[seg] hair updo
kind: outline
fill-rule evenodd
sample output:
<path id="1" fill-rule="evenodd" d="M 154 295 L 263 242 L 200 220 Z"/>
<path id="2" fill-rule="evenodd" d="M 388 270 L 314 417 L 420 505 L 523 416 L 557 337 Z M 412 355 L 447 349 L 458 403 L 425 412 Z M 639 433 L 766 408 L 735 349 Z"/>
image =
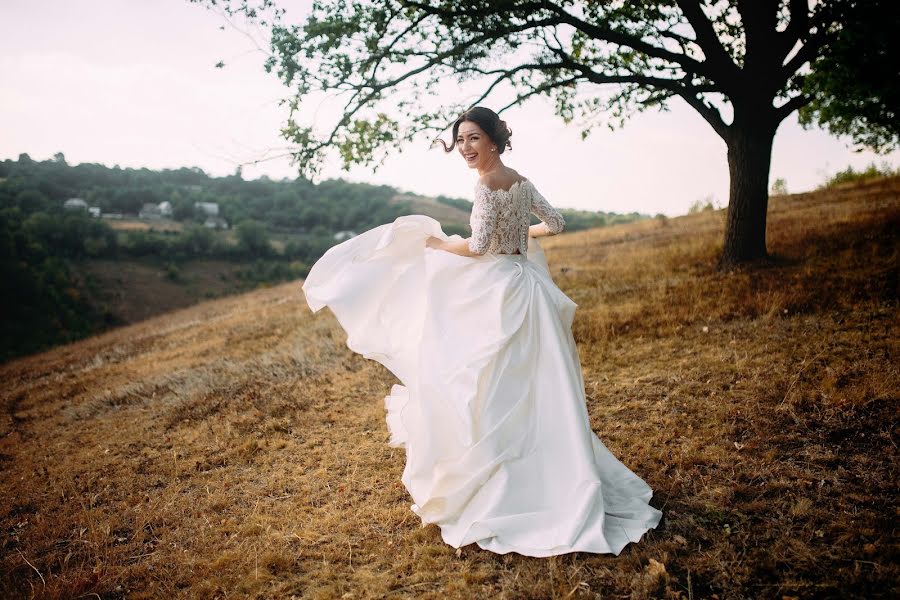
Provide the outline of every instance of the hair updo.
<path id="1" fill-rule="evenodd" d="M 496 145 L 498 154 L 502 154 L 507 148 L 511 149 L 511 144 L 509 140 L 512 134 L 505 121 L 500 119 L 499 115 L 492 110 L 484 107 L 476 106 L 468 109 L 457 118 L 452 129 L 452 142 L 449 146 L 440 138 L 436 138 L 433 143 L 440 142 L 446 152 L 452 151 L 457 142 L 458 131 L 460 124 L 467 121 L 476 123 Z"/>

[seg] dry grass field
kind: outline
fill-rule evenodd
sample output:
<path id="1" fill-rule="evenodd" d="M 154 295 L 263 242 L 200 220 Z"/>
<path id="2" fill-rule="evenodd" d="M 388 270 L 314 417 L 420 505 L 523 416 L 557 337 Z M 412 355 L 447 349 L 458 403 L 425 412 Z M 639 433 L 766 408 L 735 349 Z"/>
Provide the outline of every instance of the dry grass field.
<path id="1" fill-rule="evenodd" d="M 170 231 L 179 232 L 185 228 L 182 223 L 170 219 L 152 220 L 130 219 L 104 219 L 104 222 L 114 229 L 124 231 L 148 231 L 152 230 L 159 231 Z"/>
<path id="2" fill-rule="evenodd" d="M 898 598 L 898 461 L 900 177 L 813 193 L 771 198 L 768 247 L 775 260 L 752 269 L 719 274 L 712 268 L 721 245 L 722 210 L 543 238 L 554 279 L 579 305 L 574 330 L 583 366 L 591 425 L 610 450 L 651 485 L 664 516 L 660 526 L 616 556 L 575 553 L 542 559 L 485 552 L 473 544 L 457 551 L 443 543 L 436 525 L 420 526 L 401 482 L 404 450 L 389 447 L 382 400 L 395 380 L 386 369 L 347 350 L 343 331 L 328 310 L 312 316 L 297 281 L 189 307 L 1 366 L 0 465 L 0 598 L 719 598 Z"/>

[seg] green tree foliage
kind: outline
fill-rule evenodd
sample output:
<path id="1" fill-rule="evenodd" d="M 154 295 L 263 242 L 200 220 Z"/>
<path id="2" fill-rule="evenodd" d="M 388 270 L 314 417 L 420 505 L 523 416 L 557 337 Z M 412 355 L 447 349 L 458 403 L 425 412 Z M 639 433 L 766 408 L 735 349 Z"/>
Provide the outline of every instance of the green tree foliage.
<path id="1" fill-rule="evenodd" d="M 380 165 L 401 143 L 445 130 L 461 110 L 486 101 L 501 112 L 537 96 L 547 96 L 565 123 L 578 121 L 584 138 L 599 123 L 621 126 L 630 114 L 651 108 L 665 110 L 670 99 L 679 98 L 694 109 L 727 144 L 731 186 L 720 267 L 726 267 L 766 257 L 766 220 L 772 141 L 781 121 L 828 90 L 822 86 L 803 89 L 805 70 L 835 44 L 843 21 L 861 26 L 880 16 L 858 11 L 863 0 L 820 0 L 811 6 L 809 0 L 667 0 L 634 2 L 502 0 L 319 0 L 302 26 L 288 23 L 274 0 L 193 0 L 259 21 L 271 32 L 270 54 L 264 66 L 295 91 L 283 136 L 293 144 L 292 154 L 304 175 L 316 175 L 328 157 L 336 153 L 344 164 Z M 343 99 L 342 111 L 332 124 L 317 130 L 301 120 L 307 99 L 324 91 Z M 478 82 L 481 90 L 472 97 L 457 96 L 435 111 L 427 98 L 444 90 L 447 81 Z M 597 94 L 593 86 L 609 86 L 610 94 Z M 731 112 L 731 123 L 722 115 Z"/>
<path id="2" fill-rule="evenodd" d="M 47 249 L 52 249 L 52 253 L 61 257 L 76 259 L 114 254 L 117 246 L 117 239 L 114 231 L 105 223 L 97 220 L 80 211 L 67 211 L 63 214 L 38 211 L 28 215 L 22 223 L 25 235 L 33 242 Z"/>
<path id="3" fill-rule="evenodd" d="M 102 322 L 103 318 L 84 298 L 67 262 L 67 256 L 85 256 L 90 247 L 77 237 L 84 232 L 94 231 L 86 221 L 90 217 L 74 215 L 58 220 L 41 211 L 28 215 L 17 206 L 3 205 L 0 209 L 0 276 L 4 283 L 4 293 L 0 305 L 4 317 L 0 326 L 0 360 L 40 350 L 57 343 L 78 339 L 92 332 L 97 322 Z M 101 234 L 98 239 L 109 239 Z"/>
<path id="4" fill-rule="evenodd" d="M 858 171 L 849 166 L 844 170 L 838 172 L 834 175 L 827 178 L 824 184 L 820 185 L 818 189 L 823 189 L 846 183 L 855 183 L 875 179 L 900 175 L 900 168 L 895 169 L 885 162 L 879 167 L 874 162 L 869 164 L 866 168 Z"/>
<path id="5" fill-rule="evenodd" d="M 215 233 L 209 228 L 197 225 L 190 225 L 182 234 L 181 238 L 182 244 L 186 252 L 190 256 L 207 256 L 212 254 L 217 244 L 217 239 Z"/>
<path id="6" fill-rule="evenodd" d="M 264 225 L 256 220 L 246 219 L 237 224 L 236 231 L 239 245 L 250 255 L 262 257 L 270 255 L 273 251 L 269 239 L 268 233 Z"/>
<path id="7" fill-rule="evenodd" d="M 799 121 L 806 127 L 816 124 L 828 129 L 833 135 L 849 135 L 860 151 L 867 147 L 879 152 L 887 152 L 900 147 L 900 38 L 896 29 L 900 20 L 900 4 L 894 0 L 859 0 L 852 3 L 852 10 L 847 10 L 840 32 L 835 42 L 828 46 L 817 60 L 811 73 L 804 81 L 804 91 L 815 99 L 799 111 Z"/>
<path id="8" fill-rule="evenodd" d="M 237 176 L 213 178 L 196 168 L 155 171 L 144 169 L 122 169 L 93 164 L 68 165 L 59 160 L 35 161 L 23 154 L 19 160 L 0 161 L 0 200 L 3 206 L 20 208 L 26 216 L 39 212 L 45 213 L 30 220 L 31 233 L 55 240 L 52 244 L 67 257 L 132 255 L 137 256 L 156 256 L 170 260 L 206 256 L 240 259 L 255 255 L 241 254 L 243 247 L 228 247 L 219 235 L 202 225 L 208 215 L 195 204 L 202 202 L 218 203 L 220 216 L 232 224 L 250 219 L 262 224 L 268 232 L 292 236 L 324 238 L 313 242 L 295 244 L 294 248 L 323 249 L 334 243 L 332 233 L 341 230 L 362 231 L 410 213 L 408 204 L 390 202 L 398 192 L 392 187 L 350 183 L 340 179 L 315 183 L 302 179 L 275 181 L 267 179 L 245 180 Z M 153 231 L 135 231 L 118 234 L 119 244 L 113 243 L 114 233 L 103 222 L 79 213 L 83 218 L 74 221 L 74 211 L 63 211 L 62 204 L 70 197 L 82 197 L 91 205 L 99 206 L 103 213 L 119 213 L 133 218 L 145 203 L 171 202 L 174 220 L 185 224 L 181 236 Z M 311 264 L 321 253 L 295 257 Z M 76 240 L 83 238 L 86 242 L 80 246 Z"/>

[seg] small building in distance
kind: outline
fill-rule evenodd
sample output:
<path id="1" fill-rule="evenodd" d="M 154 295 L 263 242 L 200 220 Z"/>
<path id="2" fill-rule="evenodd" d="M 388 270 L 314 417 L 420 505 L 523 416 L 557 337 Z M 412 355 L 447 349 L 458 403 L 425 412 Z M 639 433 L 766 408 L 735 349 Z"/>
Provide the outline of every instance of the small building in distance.
<path id="1" fill-rule="evenodd" d="M 144 219 L 159 220 L 162 218 L 162 214 L 160 208 L 157 204 L 151 203 L 144 203 L 138 215 L 139 218 Z"/>
<path id="2" fill-rule="evenodd" d="M 229 226 L 226 220 L 220 217 L 216 216 L 208 216 L 204 223 L 205 227 L 216 229 L 228 229 Z"/>
<path id="3" fill-rule="evenodd" d="M 158 204 L 160 211 L 161 215 L 165 217 L 172 217 L 172 205 L 170 201 L 164 201 Z"/>
<path id="4" fill-rule="evenodd" d="M 92 217 L 101 217 L 101 209 L 97 206 L 88 206 L 87 202 L 80 198 L 70 198 L 64 202 L 63 206 L 66 209 L 87 211 Z"/>
<path id="5" fill-rule="evenodd" d="M 64 209 L 75 209 L 86 210 L 88 209 L 88 205 L 86 201 L 80 198 L 70 198 L 64 202 Z"/>
<path id="6" fill-rule="evenodd" d="M 195 202 L 194 205 L 195 208 L 200 208 L 206 215 L 211 216 L 219 216 L 219 208 L 218 203 L 212 202 Z"/>
<path id="7" fill-rule="evenodd" d="M 342 241 L 356 236 L 357 235 L 354 231 L 350 230 L 342 230 L 337 232 L 333 235 L 333 239 L 338 241 Z"/>

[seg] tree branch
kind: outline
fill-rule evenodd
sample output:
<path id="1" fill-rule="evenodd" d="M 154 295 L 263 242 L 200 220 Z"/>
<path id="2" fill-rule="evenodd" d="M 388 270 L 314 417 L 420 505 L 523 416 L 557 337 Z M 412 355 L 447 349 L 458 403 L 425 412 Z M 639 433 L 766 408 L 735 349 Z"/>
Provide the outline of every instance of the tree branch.
<path id="1" fill-rule="evenodd" d="M 677 4 L 682 11 L 694 31 L 696 38 L 696 42 L 706 57 L 706 62 L 711 71 L 710 78 L 718 81 L 724 85 L 728 84 L 739 72 L 738 67 L 722 45 L 711 23 L 702 10 L 698 0 L 676 0 Z"/>
<path id="2" fill-rule="evenodd" d="M 558 70 L 564 67 L 564 63 L 533 63 L 518 66 L 514 68 L 506 70 L 494 70 L 488 71 L 476 68 L 470 68 L 466 70 L 485 75 L 500 74 L 476 100 L 471 104 L 476 105 L 488 97 L 495 87 L 505 80 L 509 80 L 511 76 L 520 71 L 525 70 L 545 71 Z"/>
<path id="3" fill-rule="evenodd" d="M 422 23 L 427 18 L 426 16 L 422 16 L 417 19 L 413 20 L 406 28 L 395 36 L 381 51 L 381 56 L 378 56 L 372 68 L 370 77 L 374 78 L 377 73 L 377 69 L 393 48 L 401 39 L 407 35 Z"/>
<path id="4" fill-rule="evenodd" d="M 829 29 L 834 23 L 837 18 L 837 14 L 828 9 L 832 5 L 827 5 L 811 16 L 807 16 L 805 32 L 815 27 L 816 31 L 805 40 L 803 45 L 789 61 L 784 64 L 780 72 L 782 80 L 786 81 L 806 63 L 815 60 L 821 50 L 830 40 L 833 34 Z M 798 35 L 798 40 L 802 37 Z"/>
<path id="5" fill-rule="evenodd" d="M 814 97 L 802 94 L 792 97 L 780 106 L 775 108 L 775 115 L 776 123 L 779 123 L 796 110 L 797 110 L 808 104 L 814 100 Z"/>
<path id="6" fill-rule="evenodd" d="M 374 81 L 372 77 L 358 84 L 350 84 L 355 93 L 345 105 L 342 118 L 334 127 L 327 138 L 311 147 L 310 153 L 326 148 L 333 143 L 341 127 L 347 125 L 352 117 L 378 95 L 381 91 L 395 86 L 400 83 L 433 67 L 441 64 L 447 58 L 451 57 L 467 46 L 473 44 L 479 44 L 495 38 L 492 33 L 487 33 L 467 41 L 465 45 L 457 45 L 450 49 L 435 55 L 424 64 L 392 79 L 380 82 Z M 539 21 L 529 22 L 510 29 L 509 32 L 523 31 L 546 23 Z M 356 100 L 366 89 L 371 90 L 360 100 Z"/>
<path id="7" fill-rule="evenodd" d="M 576 76 L 570 78 L 547 83 L 532 89 L 525 93 L 517 96 L 515 100 L 495 111 L 499 114 L 531 97 L 556 88 L 561 87 L 575 83 L 579 80 Z"/>
<path id="8" fill-rule="evenodd" d="M 561 66 L 581 73 L 587 81 L 598 84 L 609 83 L 633 83 L 652 86 L 677 93 L 683 91 L 694 93 L 718 91 L 718 87 L 713 84 L 697 85 L 683 83 L 688 79 L 689 75 L 681 79 L 671 79 L 638 74 L 634 73 L 610 75 L 596 72 L 590 67 L 574 60 L 564 51 L 558 47 L 554 47 L 548 44 L 547 47 L 559 57 Z"/>
<path id="9" fill-rule="evenodd" d="M 786 64 L 782 67 L 781 74 L 784 79 L 786 79 L 793 75 L 802 65 L 815 59 L 819 51 L 825 44 L 827 40 L 827 36 L 823 34 L 811 37 Z"/>
<path id="10" fill-rule="evenodd" d="M 730 127 L 724 122 L 718 109 L 710 106 L 693 92 L 687 90 L 677 93 L 707 121 L 727 144 L 730 137 Z"/>
<path id="11" fill-rule="evenodd" d="M 680 54 L 648 43 L 638 38 L 587 22 L 580 19 L 557 6 L 551 4 L 548 8 L 559 16 L 562 23 L 567 24 L 591 36 L 595 39 L 628 47 L 652 57 L 676 63 L 685 71 L 703 75 L 713 79 L 715 74 L 708 65 L 684 54 Z"/>
<path id="12" fill-rule="evenodd" d="M 557 16 L 556 20 L 548 23 L 548 25 L 566 24 L 590 36 L 594 39 L 628 47 L 654 58 L 676 63 L 684 70 L 713 78 L 714 73 L 703 63 L 691 57 L 659 47 L 644 41 L 635 36 L 623 33 L 585 21 L 570 13 L 552 2 L 543 1 L 518 5 L 515 9 L 522 10 L 528 9 L 548 11 Z M 447 19 L 463 16 L 469 17 L 480 15 L 484 16 L 502 13 L 497 9 L 474 11 L 465 11 L 453 9 L 443 9 L 411 0 L 401 0 L 401 4 L 421 10 L 427 13 Z M 502 35 L 508 32 L 497 32 Z"/>
<path id="13" fill-rule="evenodd" d="M 691 94 L 720 91 L 718 87 L 713 84 L 700 85 L 684 84 L 680 80 L 641 75 L 633 73 L 625 75 L 607 75 L 588 69 L 581 71 L 587 80 L 595 84 L 614 83 L 620 84 L 631 83 L 668 90 L 678 94 L 687 93 Z"/>
<path id="14" fill-rule="evenodd" d="M 810 16 L 808 8 L 808 0 L 790 0 L 790 20 L 784 31 L 779 34 L 780 42 L 780 56 L 783 63 L 784 59 L 800 38 L 801 34 L 809 30 Z"/>

